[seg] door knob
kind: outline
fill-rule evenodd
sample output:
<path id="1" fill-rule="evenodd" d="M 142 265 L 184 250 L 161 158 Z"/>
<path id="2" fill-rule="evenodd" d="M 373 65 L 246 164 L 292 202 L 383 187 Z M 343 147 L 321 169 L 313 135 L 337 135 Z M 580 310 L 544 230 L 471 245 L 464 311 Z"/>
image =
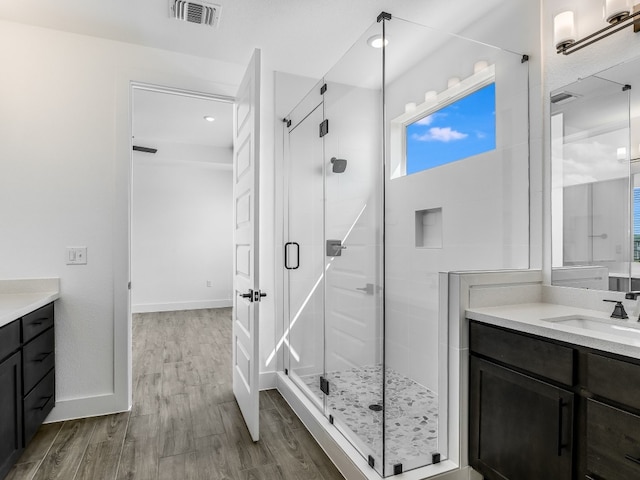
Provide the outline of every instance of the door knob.
<path id="1" fill-rule="evenodd" d="M 249 292 L 240 294 L 238 295 L 242 298 L 249 299 L 250 302 L 253 302 L 254 297 L 254 293 L 253 290 L 249 290 Z"/>

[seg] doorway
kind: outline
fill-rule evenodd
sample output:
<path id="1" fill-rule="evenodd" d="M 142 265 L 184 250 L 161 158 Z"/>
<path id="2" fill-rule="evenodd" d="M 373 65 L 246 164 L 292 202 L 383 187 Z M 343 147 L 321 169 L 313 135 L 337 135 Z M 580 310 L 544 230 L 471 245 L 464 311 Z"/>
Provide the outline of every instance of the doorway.
<path id="1" fill-rule="evenodd" d="M 147 86 L 134 86 L 132 92 L 131 223 L 131 313 L 176 311 L 228 307 L 232 306 L 232 255 L 233 233 L 232 229 L 233 99 Z"/>

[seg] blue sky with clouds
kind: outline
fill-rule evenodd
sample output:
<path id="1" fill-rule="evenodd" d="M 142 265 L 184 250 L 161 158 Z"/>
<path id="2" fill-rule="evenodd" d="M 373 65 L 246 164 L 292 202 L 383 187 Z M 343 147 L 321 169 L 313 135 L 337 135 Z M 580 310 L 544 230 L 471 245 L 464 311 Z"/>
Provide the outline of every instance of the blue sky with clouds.
<path id="1" fill-rule="evenodd" d="M 495 149 L 495 82 L 407 126 L 406 156 L 407 160 L 407 174 L 413 173 L 442 165 Z"/>

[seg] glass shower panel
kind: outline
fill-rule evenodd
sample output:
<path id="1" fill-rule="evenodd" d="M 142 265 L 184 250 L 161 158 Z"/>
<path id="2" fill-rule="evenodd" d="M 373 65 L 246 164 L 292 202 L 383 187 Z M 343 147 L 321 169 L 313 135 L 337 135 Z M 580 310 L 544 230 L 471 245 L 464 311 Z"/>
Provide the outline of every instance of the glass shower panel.
<path id="1" fill-rule="evenodd" d="M 324 100 L 325 117 L 328 122 L 328 133 L 323 137 L 325 148 L 325 295 L 325 375 L 330 391 L 326 398 L 326 414 L 332 416 L 333 422 L 378 472 L 383 475 L 383 389 L 382 348 L 383 326 L 382 212 L 383 196 L 382 127 L 382 50 L 371 47 L 371 39 L 382 34 L 382 25 L 376 23 L 363 35 L 325 77 L 326 89 Z"/>
<path id="2" fill-rule="evenodd" d="M 323 408 L 323 395 L 320 389 L 320 378 L 324 371 L 324 236 L 323 145 L 317 129 L 323 118 L 322 98 L 317 88 L 307 96 L 289 116 L 292 123 L 287 130 L 288 139 L 287 172 L 287 199 L 285 263 L 288 298 L 286 313 L 288 320 L 284 336 L 285 350 L 287 354 L 289 376 L 298 386 L 319 408 Z"/>
<path id="3" fill-rule="evenodd" d="M 384 440 L 385 475 L 410 470 L 448 458 L 448 328 L 446 302 L 439 285 L 439 274 L 446 271 L 527 268 L 529 260 L 528 105 L 528 67 L 521 56 L 394 17 L 385 24 L 389 42 L 385 50 L 385 161 L 386 165 L 385 224 L 385 391 Z"/>

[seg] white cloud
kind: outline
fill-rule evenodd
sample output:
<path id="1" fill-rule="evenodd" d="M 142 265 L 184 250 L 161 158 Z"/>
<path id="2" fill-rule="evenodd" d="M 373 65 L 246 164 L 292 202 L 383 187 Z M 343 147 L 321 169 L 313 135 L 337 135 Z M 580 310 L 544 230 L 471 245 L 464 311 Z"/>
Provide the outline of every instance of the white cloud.
<path id="1" fill-rule="evenodd" d="M 432 114 L 425 117 L 424 117 L 416 122 L 414 123 L 417 125 L 426 126 L 431 125 L 434 120 L 434 114 Z"/>
<path id="2" fill-rule="evenodd" d="M 438 127 L 432 127 L 426 133 L 422 135 L 414 134 L 413 139 L 420 141 L 436 141 L 447 142 L 464 139 L 468 136 L 467 134 L 454 130 L 450 127 L 446 127 L 442 128 Z"/>

